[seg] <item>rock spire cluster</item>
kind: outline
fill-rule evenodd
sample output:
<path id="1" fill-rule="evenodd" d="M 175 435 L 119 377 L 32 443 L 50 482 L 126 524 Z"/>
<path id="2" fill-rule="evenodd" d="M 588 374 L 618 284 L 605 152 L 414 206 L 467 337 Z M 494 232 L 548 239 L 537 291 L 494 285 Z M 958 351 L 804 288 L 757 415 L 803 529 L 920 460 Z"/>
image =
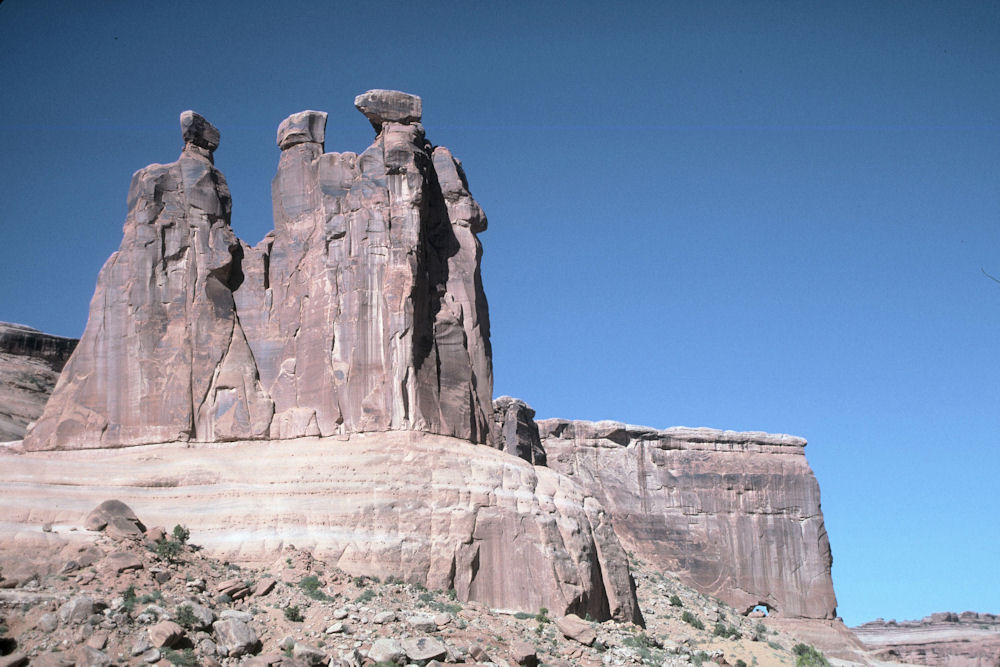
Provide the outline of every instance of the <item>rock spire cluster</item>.
<path id="1" fill-rule="evenodd" d="M 374 143 L 362 153 L 324 153 L 326 113 L 304 110 L 281 122 L 276 139 L 282 155 L 272 184 L 275 230 L 253 248 L 237 239 L 230 227 L 231 198 L 224 176 L 212 164 L 221 133 L 203 117 L 189 110 L 180 115 L 184 149 L 176 163 L 148 166 L 133 175 L 122 244 L 101 270 L 85 332 L 41 418 L 24 438 L 27 450 L 106 448 L 161 442 L 275 439 L 392 430 L 419 430 L 484 443 L 492 441 L 492 367 L 487 306 L 479 271 L 481 248 L 476 234 L 486 229 L 486 217 L 470 194 L 462 167 L 446 148 L 432 146 L 423 135 L 420 98 L 396 91 L 372 90 L 354 102 L 378 132 Z"/>

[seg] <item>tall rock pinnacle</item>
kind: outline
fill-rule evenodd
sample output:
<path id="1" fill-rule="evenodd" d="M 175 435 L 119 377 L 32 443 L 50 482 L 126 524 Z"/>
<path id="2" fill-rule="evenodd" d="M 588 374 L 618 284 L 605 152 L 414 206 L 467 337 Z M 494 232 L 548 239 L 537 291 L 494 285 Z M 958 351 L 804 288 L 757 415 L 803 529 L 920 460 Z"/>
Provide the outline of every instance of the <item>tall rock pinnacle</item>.
<path id="1" fill-rule="evenodd" d="M 418 430 L 492 443 L 492 370 L 488 312 L 479 271 L 481 247 L 475 234 L 486 229 L 486 217 L 469 192 L 460 163 L 443 147 L 434 148 L 424 139 L 419 96 L 375 89 L 354 101 L 378 132 L 374 144 L 362 153 L 324 153 L 326 112 L 302 111 L 281 122 L 276 138 L 281 154 L 272 189 L 275 229 L 255 248 L 238 241 L 229 226 L 231 205 L 225 178 L 211 163 L 220 138 L 216 127 L 191 110 L 180 115 L 185 147 L 177 163 L 145 167 L 133 176 L 122 245 L 101 271 L 86 330 L 45 411 L 24 442 L 29 450 L 110 447 L 181 440 L 273 439 L 387 430 Z"/>
<path id="2" fill-rule="evenodd" d="M 230 227 L 231 199 L 224 176 L 212 165 L 212 153 L 219 144 L 219 131 L 202 116 L 187 110 L 180 117 L 185 146 L 178 161 L 168 165 L 153 164 L 135 173 L 130 186 L 123 241 L 101 270 L 85 333 L 66 367 L 42 416 L 25 437 L 26 449 L 114 447 L 156 442 L 193 440 L 214 441 L 266 436 L 274 406 L 260 387 L 253 359 L 238 319 L 231 291 L 239 285 L 239 244 Z"/>

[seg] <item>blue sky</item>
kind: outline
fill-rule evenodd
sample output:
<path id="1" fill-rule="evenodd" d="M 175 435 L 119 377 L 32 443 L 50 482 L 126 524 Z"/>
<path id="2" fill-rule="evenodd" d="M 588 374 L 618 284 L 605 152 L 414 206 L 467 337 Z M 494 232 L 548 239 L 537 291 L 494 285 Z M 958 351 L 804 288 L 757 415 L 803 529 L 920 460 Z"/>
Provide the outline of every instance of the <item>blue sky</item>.
<path id="1" fill-rule="evenodd" d="M 807 455 L 820 480 L 841 614 L 850 625 L 881 617 L 905 619 L 943 610 L 1000 612 L 1000 540 L 996 488 L 1000 472 L 1000 286 L 981 273 L 1000 274 L 1000 4 L 994 2 L 636 3 L 40 2 L 8 0 L 0 5 L 0 184 L 0 319 L 79 337 L 98 270 L 120 241 L 129 176 L 148 163 L 174 161 L 181 148 L 177 114 L 191 107 L 208 117 L 223 133 L 216 159 L 234 194 L 234 231 L 253 244 L 271 228 L 270 183 L 278 160 L 274 128 L 288 114 L 307 108 L 328 110 L 327 151 L 362 150 L 372 141 L 371 127 L 352 106 L 353 96 L 369 88 L 396 88 L 423 96 L 427 137 L 463 159 L 473 193 L 489 215 L 483 269 L 493 325 L 497 393 L 523 397 L 544 417 L 612 419 L 661 427 L 683 425 L 793 433 L 808 438 Z"/>

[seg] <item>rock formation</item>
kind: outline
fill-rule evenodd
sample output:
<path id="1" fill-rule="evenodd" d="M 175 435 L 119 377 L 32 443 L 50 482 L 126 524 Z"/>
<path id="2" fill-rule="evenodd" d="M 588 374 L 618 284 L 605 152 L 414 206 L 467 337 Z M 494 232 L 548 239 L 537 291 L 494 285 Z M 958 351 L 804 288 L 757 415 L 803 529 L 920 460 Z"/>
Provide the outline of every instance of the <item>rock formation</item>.
<path id="1" fill-rule="evenodd" d="M 791 436 L 677 427 L 660 430 L 608 421 L 594 422 L 549 419 L 536 422 L 549 467 L 574 479 L 606 508 L 624 548 L 677 575 L 682 581 L 747 613 L 758 605 L 787 617 L 833 619 L 837 613 L 831 575 L 832 557 L 819 502 L 819 487 L 804 457 L 805 440 Z M 533 436 L 524 414 L 512 415 L 498 427 L 508 450 L 529 450 Z M 498 420 L 510 410 L 506 401 L 498 404 Z M 507 433 L 513 434 L 520 442 L 508 444 Z"/>
<path id="2" fill-rule="evenodd" d="M 498 448 L 535 465 L 546 465 L 546 454 L 541 442 L 537 425 L 534 420 L 535 411 L 522 400 L 503 395 L 494 401 L 494 431 Z"/>
<path id="3" fill-rule="evenodd" d="M 50 335 L 25 326 L 0 322 L 0 442 L 23 438 L 28 424 L 40 416 L 63 367 L 77 344 L 78 340 Z"/>
<path id="4" fill-rule="evenodd" d="M 877 659 L 931 666 L 968 667 L 986 667 L 1000 664 L 1000 615 L 967 611 L 960 614 L 948 612 L 936 613 L 917 621 L 885 621 L 881 619 L 852 628 L 855 634 Z"/>
<path id="5" fill-rule="evenodd" d="M 379 131 L 374 144 L 362 153 L 323 153 L 326 113 L 311 110 L 292 115 L 279 125 L 277 141 L 282 153 L 272 188 L 275 230 L 254 248 L 238 242 L 229 225 L 231 205 L 226 181 L 212 163 L 220 132 L 201 116 L 189 111 L 180 116 L 185 147 L 177 163 L 147 166 L 133 176 L 122 245 L 101 270 L 86 330 L 42 417 L 24 440 L 27 451 L 114 447 L 160 442 L 271 439 L 408 429 L 451 435 L 478 443 L 492 441 L 492 368 L 487 307 L 479 272 L 481 249 L 476 234 L 486 228 L 486 217 L 471 196 L 460 164 L 444 147 L 433 148 L 424 138 L 418 97 L 376 89 L 358 97 L 356 105 Z"/>

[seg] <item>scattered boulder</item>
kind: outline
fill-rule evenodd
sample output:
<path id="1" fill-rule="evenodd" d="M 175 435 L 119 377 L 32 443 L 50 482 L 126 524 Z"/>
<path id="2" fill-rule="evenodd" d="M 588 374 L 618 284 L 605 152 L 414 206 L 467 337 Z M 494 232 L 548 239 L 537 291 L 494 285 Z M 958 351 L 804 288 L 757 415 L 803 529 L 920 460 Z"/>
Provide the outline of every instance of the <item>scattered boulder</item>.
<path id="1" fill-rule="evenodd" d="M 218 645 L 230 657 L 237 657 L 249 653 L 255 653 L 260 647 L 260 642 L 255 631 L 245 622 L 232 618 L 225 618 L 212 624 L 212 628 Z"/>
<path id="2" fill-rule="evenodd" d="M 443 660 L 447 657 L 448 650 L 446 645 L 438 639 L 430 637 L 421 637 L 417 638 L 405 638 L 401 640 L 401 646 L 409 661 L 420 664 L 424 664 L 432 660 Z"/>
<path id="3" fill-rule="evenodd" d="M 126 551 L 117 551 L 107 555 L 101 565 L 102 569 L 118 574 L 128 571 L 143 569 L 144 565 L 140 558 L 134 553 Z"/>
<path id="4" fill-rule="evenodd" d="M 252 589 L 252 596 L 261 596 L 266 595 L 274 589 L 276 582 L 273 578 L 265 578 L 257 582 Z"/>
<path id="5" fill-rule="evenodd" d="M 513 641 L 510 645 L 511 658 L 522 667 L 537 667 L 538 663 L 537 653 L 534 645 L 528 642 L 522 641 Z"/>
<path id="6" fill-rule="evenodd" d="M 48 612 L 41 615 L 36 623 L 36 627 L 43 632 L 52 632 L 58 627 L 59 617 L 54 613 Z"/>
<path id="7" fill-rule="evenodd" d="M 121 501 L 112 499 L 104 501 L 88 514 L 84 521 L 84 529 L 96 531 L 106 530 L 110 525 L 114 536 L 140 535 L 145 532 L 145 527 L 138 518 L 130 507 Z"/>
<path id="8" fill-rule="evenodd" d="M 176 609 L 175 618 L 186 618 L 190 628 L 194 630 L 202 630 L 209 629 L 216 619 L 216 615 L 212 609 L 194 602 L 185 602 Z M 181 611 L 185 609 L 190 610 L 187 612 Z"/>
<path id="9" fill-rule="evenodd" d="M 184 629 L 178 624 L 172 621 L 161 621 L 149 627 L 147 632 L 151 643 L 156 648 L 167 648 L 175 646 L 184 635 Z"/>
<path id="10" fill-rule="evenodd" d="M 304 643 L 296 642 L 293 647 L 292 654 L 293 658 L 313 667 L 329 663 L 329 656 L 322 650 L 313 646 Z"/>
<path id="11" fill-rule="evenodd" d="M 93 599 L 87 595 L 78 595 L 68 601 L 59 608 L 58 615 L 63 624 L 72 624 L 81 623 L 87 620 L 95 611 L 95 604 Z"/>
<path id="12" fill-rule="evenodd" d="M 402 645 L 398 640 L 390 638 L 379 638 L 374 641 L 368 653 L 368 658 L 377 663 L 399 663 L 406 655 Z"/>
<path id="13" fill-rule="evenodd" d="M 584 620 L 574 614 L 570 614 L 565 616 L 560 617 L 555 620 L 556 626 L 565 637 L 572 639 L 586 646 L 591 646 L 596 640 L 596 634 L 591 623 Z"/>
<path id="14" fill-rule="evenodd" d="M 220 143 L 220 132 L 216 127 L 199 114 L 190 110 L 181 113 L 180 120 L 183 139 L 186 144 L 191 144 L 207 150 L 213 152 L 217 149 Z"/>
<path id="15" fill-rule="evenodd" d="M 5 656 L 0 657 L 0 667 L 20 667 L 28 664 L 28 656 L 20 652 L 16 652 Z"/>
<path id="16" fill-rule="evenodd" d="M 415 630 L 425 632 L 435 632 L 438 628 L 437 624 L 432 617 L 421 615 L 415 615 L 407 618 L 405 623 Z"/>

